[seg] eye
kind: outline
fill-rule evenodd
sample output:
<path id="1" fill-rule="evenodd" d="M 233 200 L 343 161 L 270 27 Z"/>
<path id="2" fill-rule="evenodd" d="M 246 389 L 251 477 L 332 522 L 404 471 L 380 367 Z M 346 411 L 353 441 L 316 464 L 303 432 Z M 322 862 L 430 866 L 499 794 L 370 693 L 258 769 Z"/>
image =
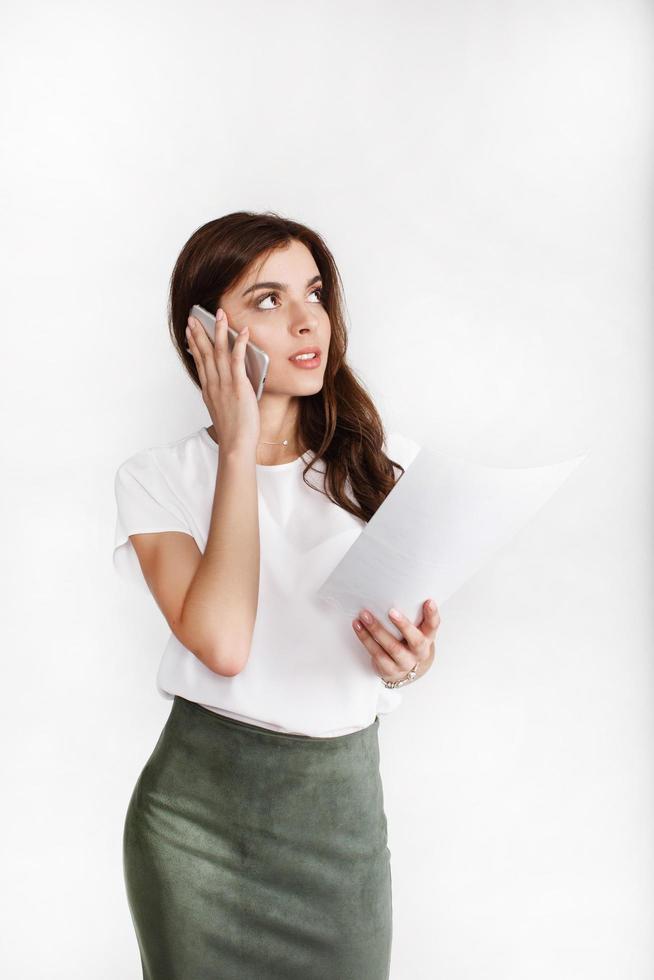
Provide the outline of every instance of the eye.
<path id="1" fill-rule="evenodd" d="M 271 309 L 276 309 L 276 306 L 262 308 L 261 303 L 273 297 L 278 298 L 278 294 L 276 292 L 272 292 L 261 297 L 256 303 L 257 308 L 270 310 Z M 318 302 L 323 302 L 323 287 L 314 287 L 309 295 L 316 294 L 320 294 Z"/>
<path id="2" fill-rule="evenodd" d="M 256 304 L 258 308 L 261 308 L 260 304 L 264 302 L 264 300 L 266 300 L 272 297 L 277 297 L 277 293 L 270 293 L 260 298 L 262 299 L 258 300 Z M 267 307 L 267 309 L 271 309 L 271 307 Z M 273 309 L 277 307 L 272 307 L 272 309 Z"/>

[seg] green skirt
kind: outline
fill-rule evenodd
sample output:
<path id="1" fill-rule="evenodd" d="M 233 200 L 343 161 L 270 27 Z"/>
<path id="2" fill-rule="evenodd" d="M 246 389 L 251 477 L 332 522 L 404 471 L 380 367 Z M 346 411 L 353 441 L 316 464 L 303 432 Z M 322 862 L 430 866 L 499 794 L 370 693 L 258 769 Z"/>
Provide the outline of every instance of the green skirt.
<path id="1" fill-rule="evenodd" d="M 169 716 L 133 791 L 126 814 L 123 840 L 124 872 L 128 901 L 139 947 L 144 980 L 389 980 L 392 930 L 391 870 L 379 764 L 378 715 L 370 726 L 350 734 L 324 738 L 277 732 L 221 715 L 176 695 Z"/>

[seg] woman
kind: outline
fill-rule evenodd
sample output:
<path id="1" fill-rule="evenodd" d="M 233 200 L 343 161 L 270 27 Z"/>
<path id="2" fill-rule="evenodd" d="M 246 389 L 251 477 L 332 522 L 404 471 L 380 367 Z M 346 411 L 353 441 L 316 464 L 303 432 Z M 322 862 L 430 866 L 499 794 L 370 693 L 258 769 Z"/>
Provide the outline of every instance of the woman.
<path id="1" fill-rule="evenodd" d="M 351 625 L 320 603 L 314 594 L 374 514 L 420 446 L 396 433 L 387 447 L 402 463 L 386 456 L 383 426 L 369 396 L 345 361 L 346 335 L 338 272 L 330 252 L 318 233 L 275 214 L 238 212 L 203 225 L 187 241 L 173 269 L 169 306 L 171 335 L 183 364 L 200 390 L 213 424 L 177 441 L 138 452 L 120 465 L 116 477 L 118 516 L 114 557 L 118 571 L 149 589 L 172 630 L 156 679 L 159 692 L 173 701 L 170 715 L 132 793 L 124 826 L 124 873 L 145 980 L 385 980 L 389 977 L 392 925 L 391 878 L 378 750 L 379 714 L 394 709 L 402 695 L 398 688 L 424 674 L 432 665 L 439 615 L 426 603 L 418 626 L 401 615 L 387 625 L 362 613 Z M 244 369 L 244 350 L 249 339 L 270 356 L 268 376 L 259 402 Z M 195 302 L 218 314 L 215 344 L 188 313 Z M 227 323 L 240 334 L 229 354 Z M 310 361 L 296 359 L 305 348 L 320 353 Z"/>

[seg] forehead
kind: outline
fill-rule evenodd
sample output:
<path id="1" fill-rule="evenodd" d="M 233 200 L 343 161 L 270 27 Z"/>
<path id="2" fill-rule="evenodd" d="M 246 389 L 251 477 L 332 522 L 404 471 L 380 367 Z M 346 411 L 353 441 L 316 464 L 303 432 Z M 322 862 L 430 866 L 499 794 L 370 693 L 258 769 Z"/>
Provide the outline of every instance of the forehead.
<path id="1" fill-rule="evenodd" d="M 287 246 L 276 248 L 266 256 L 257 258 L 248 269 L 242 279 L 243 284 L 247 286 L 259 280 L 274 280 L 290 283 L 297 279 L 302 286 L 309 277 L 316 275 L 319 271 L 312 254 L 308 248 L 301 242 L 294 240 Z"/>

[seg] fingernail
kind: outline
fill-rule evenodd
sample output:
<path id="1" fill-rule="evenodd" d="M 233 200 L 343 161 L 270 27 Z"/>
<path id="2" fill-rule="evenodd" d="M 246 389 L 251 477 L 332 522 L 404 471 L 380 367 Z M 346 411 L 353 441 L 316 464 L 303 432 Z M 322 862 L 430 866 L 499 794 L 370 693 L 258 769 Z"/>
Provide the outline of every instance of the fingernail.
<path id="1" fill-rule="evenodd" d="M 224 314 L 222 308 L 219 308 L 217 312 L 217 319 L 221 319 Z"/>
<path id="2" fill-rule="evenodd" d="M 433 599 L 430 599 L 428 603 L 428 607 L 433 611 L 434 609 L 435 611 L 436 605 Z"/>
<path id="3" fill-rule="evenodd" d="M 394 618 L 400 618 L 401 614 L 400 615 L 399 611 L 392 607 L 389 611 L 389 616 L 393 617 Z"/>
<path id="4" fill-rule="evenodd" d="M 370 613 L 366 611 L 365 611 L 361 613 L 361 618 L 364 622 L 368 623 L 372 623 L 372 617 Z"/>
<path id="5" fill-rule="evenodd" d="M 356 621 L 353 623 L 355 630 L 360 631 L 362 627 L 358 620 Z"/>

